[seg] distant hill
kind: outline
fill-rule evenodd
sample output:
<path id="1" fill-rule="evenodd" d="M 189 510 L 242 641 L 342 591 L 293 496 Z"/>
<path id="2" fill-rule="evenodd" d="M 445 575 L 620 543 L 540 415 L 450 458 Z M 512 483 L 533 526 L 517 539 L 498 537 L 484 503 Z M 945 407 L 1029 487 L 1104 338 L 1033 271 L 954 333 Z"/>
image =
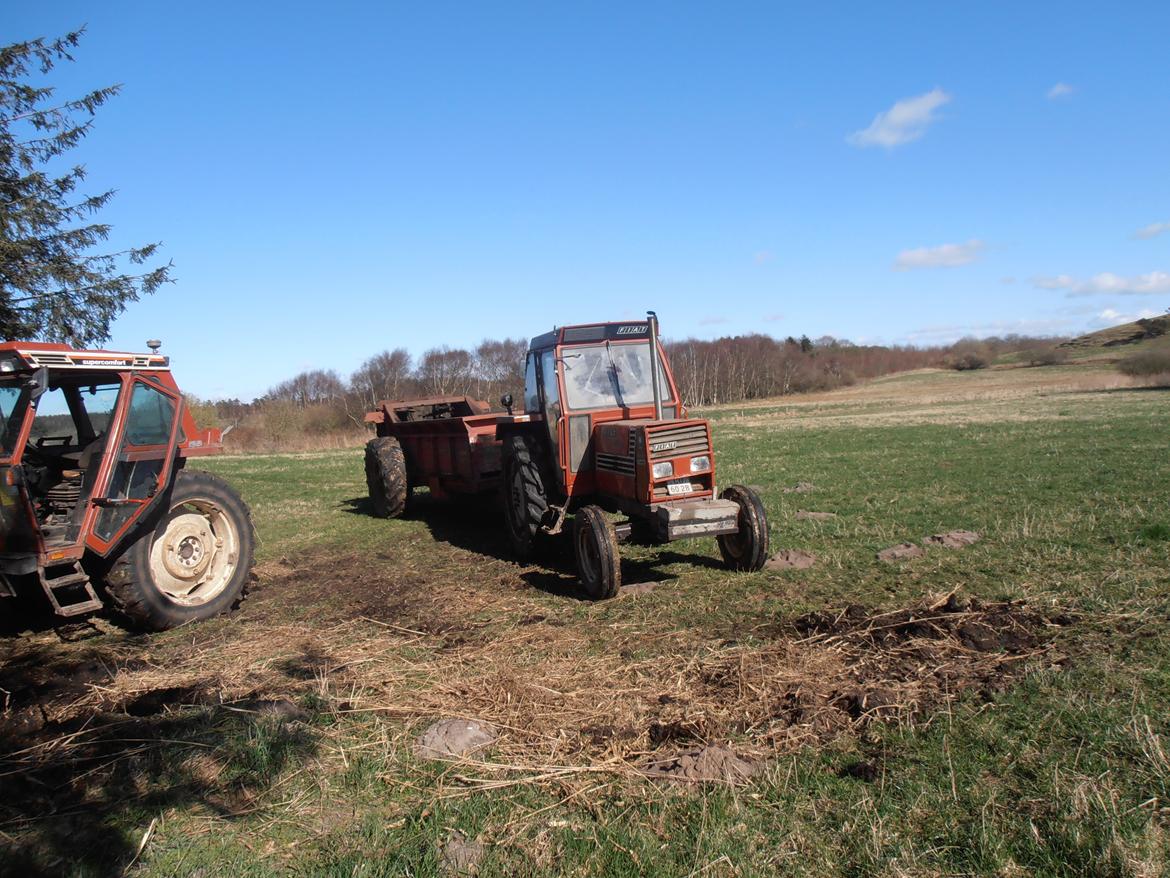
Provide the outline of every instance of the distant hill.
<path id="1" fill-rule="evenodd" d="M 1170 334 L 1170 314 L 1151 318 L 1146 318 L 1101 330 L 1078 337 L 1062 343 L 1057 347 L 1074 349 L 1097 348 L 1107 348 L 1138 343 L 1148 339 L 1158 338 Z"/>

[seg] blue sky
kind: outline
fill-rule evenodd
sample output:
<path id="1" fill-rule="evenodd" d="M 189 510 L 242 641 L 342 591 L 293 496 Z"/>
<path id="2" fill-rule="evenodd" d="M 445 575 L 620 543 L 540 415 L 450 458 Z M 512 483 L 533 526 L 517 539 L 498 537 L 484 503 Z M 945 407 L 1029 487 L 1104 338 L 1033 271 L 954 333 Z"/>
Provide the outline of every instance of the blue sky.
<path id="1" fill-rule="evenodd" d="M 625 318 L 655 307 L 670 337 L 762 332 L 921 344 L 995 332 L 1075 333 L 1170 307 L 1170 3 L 1077 3 L 761 4 L 152 4 L 59 2 L 7 10 L 0 36 L 7 42 L 89 26 L 76 61 L 53 74 L 62 95 L 118 81 L 126 87 L 73 156 L 88 166 L 92 190 L 120 190 L 101 218 L 115 224 L 115 245 L 161 240 L 178 282 L 132 308 L 115 323 L 111 347 L 141 349 L 147 337 L 161 336 L 183 386 L 199 395 L 252 397 L 303 368 L 337 368 L 344 376 L 380 349 L 472 345 L 483 337 L 532 336 L 559 323 Z"/>

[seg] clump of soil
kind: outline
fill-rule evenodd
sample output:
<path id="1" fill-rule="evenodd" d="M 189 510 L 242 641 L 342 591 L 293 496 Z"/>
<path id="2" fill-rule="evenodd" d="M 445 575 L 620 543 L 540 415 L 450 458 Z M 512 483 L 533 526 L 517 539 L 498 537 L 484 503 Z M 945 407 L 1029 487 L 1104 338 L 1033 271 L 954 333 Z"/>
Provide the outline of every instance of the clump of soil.
<path id="1" fill-rule="evenodd" d="M 879 551 L 876 556 L 878 560 L 885 562 L 891 562 L 916 558 L 921 557 L 926 553 L 919 545 L 909 542 L 904 542 L 889 548 Z"/>
<path id="2" fill-rule="evenodd" d="M 792 486 L 783 488 L 783 493 L 797 493 L 799 494 L 810 493 L 816 490 L 815 486 L 812 483 L 801 481 Z"/>
<path id="3" fill-rule="evenodd" d="M 648 759 L 642 763 L 641 772 L 647 777 L 687 783 L 709 783 L 742 784 L 751 778 L 760 768 L 758 763 L 740 758 L 731 750 L 717 746 L 706 746 L 701 748 L 663 757 Z"/>
<path id="4" fill-rule="evenodd" d="M 482 844 L 469 838 L 463 833 L 455 829 L 450 835 L 440 851 L 440 862 L 443 873 L 450 875 L 473 875 L 477 873 L 485 850 Z"/>
<path id="5" fill-rule="evenodd" d="M 493 743 L 497 736 L 494 728 L 490 725 L 472 720 L 448 719 L 431 724 L 416 741 L 415 751 L 418 756 L 429 759 L 457 759 L 483 749 Z"/>
<path id="6" fill-rule="evenodd" d="M 948 532 L 931 535 L 924 540 L 928 547 L 961 548 L 973 544 L 981 539 L 981 535 L 977 532 L 962 530 L 957 530 Z"/>
<path id="7" fill-rule="evenodd" d="M 804 551 L 787 549 L 775 554 L 765 565 L 766 569 L 776 570 L 799 569 L 807 569 L 812 567 L 817 559 L 815 554 Z"/>
<path id="8" fill-rule="evenodd" d="M 801 510 L 796 512 L 795 517 L 798 520 L 824 521 L 835 519 L 837 517 L 835 513 L 826 512 L 810 511 Z"/>

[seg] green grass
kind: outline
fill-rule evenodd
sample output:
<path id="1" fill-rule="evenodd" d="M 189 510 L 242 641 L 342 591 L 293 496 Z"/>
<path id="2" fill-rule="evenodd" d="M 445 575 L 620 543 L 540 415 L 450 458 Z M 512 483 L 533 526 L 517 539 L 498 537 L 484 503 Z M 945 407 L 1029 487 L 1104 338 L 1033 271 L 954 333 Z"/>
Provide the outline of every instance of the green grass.
<path id="1" fill-rule="evenodd" d="M 244 717 L 206 706 L 179 713 L 193 726 L 173 731 L 143 791 L 108 796 L 100 821 L 118 844 L 79 855 L 75 874 L 116 874 L 154 818 L 161 818 L 130 875 L 438 875 L 440 845 L 455 829 L 486 844 L 480 875 L 1156 875 L 1170 862 L 1170 764 L 1163 746 L 1170 727 L 1170 458 L 1166 453 L 1166 392 L 1128 391 L 938 400 L 921 416 L 925 394 L 975 386 L 978 377 L 931 373 L 874 383 L 897 398 L 714 411 L 719 482 L 760 485 L 769 514 L 773 547 L 809 549 L 820 558 L 812 570 L 733 575 L 719 569 L 713 540 L 624 552 L 626 579 L 657 579 L 660 587 L 638 599 L 592 604 L 526 585 L 521 569 L 492 547 L 503 543 L 490 517 L 432 508 L 424 517 L 387 523 L 362 514 L 362 452 L 224 457 L 205 462 L 240 488 L 255 513 L 261 573 L 309 563 L 302 577 L 281 579 L 288 596 L 275 595 L 262 577 L 256 599 L 235 617 L 141 641 L 110 632 L 95 646 L 149 651 L 156 662 L 198 643 L 202 673 L 212 678 L 237 644 L 268 625 L 316 633 L 316 649 L 347 639 L 359 623 L 303 576 L 324 576 L 332 559 L 360 559 L 416 582 L 427 600 L 484 593 L 493 601 L 464 611 L 466 645 L 437 633 L 383 643 L 369 633 L 360 661 L 383 655 L 385 675 L 414 675 L 417 691 L 461 682 L 429 678 L 415 667 L 467 648 L 467 682 L 485 649 L 514 662 L 518 677 L 542 659 L 530 642 L 511 646 L 522 621 L 539 613 L 582 642 L 578 655 L 624 664 L 676 654 L 681 642 L 704 654 L 735 640 L 754 644 L 768 623 L 852 603 L 892 610 L 947 591 L 1074 611 L 1078 622 L 1060 630 L 1054 648 L 1063 660 L 1038 666 L 1005 691 L 970 695 L 910 725 L 876 725 L 824 748 L 782 753 L 746 788 L 679 789 L 600 774 L 477 790 L 458 778 L 477 771 L 423 761 L 412 755 L 410 713 L 346 712 L 358 684 L 306 674 L 287 693 L 306 709 L 305 721 Z M 876 561 L 878 549 L 953 528 L 979 531 L 981 542 L 895 566 Z M 176 795 L 194 784 L 184 762 L 199 753 L 215 761 L 217 773 L 197 795 Z M 260 676 L 303 649 L 288 636 L 252 665 Z M 860 759 L 878 766 L 873 783 L 851 777 L 841 770 Z M 52 852 L 15 835 L 31 862 L 50 863 Z M 797 521 L 798 509 L 835 512 L 831 522 Z M 811 494 L 784 493 L 799 481 L 815 485 Z M 543 649 L 570 650 L 553 639 Z"/>

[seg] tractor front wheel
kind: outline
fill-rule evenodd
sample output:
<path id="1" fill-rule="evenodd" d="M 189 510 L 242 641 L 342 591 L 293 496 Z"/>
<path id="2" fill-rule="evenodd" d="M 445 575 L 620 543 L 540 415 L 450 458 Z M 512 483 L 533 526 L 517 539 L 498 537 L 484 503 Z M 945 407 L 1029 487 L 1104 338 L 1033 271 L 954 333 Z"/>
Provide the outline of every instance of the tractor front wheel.
<path id="1" fill-rule="evenodd" d="M 720 493 L 721 499 L 730 500 L 739 505 L 738 522 L 739 529 L 737 533 L 721 535 L 717 540 L 725 565 L 734 571 L 759 571 L 767 561 L 769 546 L 769 533 L 764 507 L 757 493 L 746 486 L 732 485 Z"/>
<path id="2" fill-rule="evenodd" d="M 383 518 L 398 518 L 405 512 L 411 495 L 411 490 L 408 480 L 404 451 L 396 438 L 381 436 L 368 441 L 365 451 L 365 466 L 368 489 L 374 515 Z"/>
<path id="3" fill-rule="evenodd" d="M 617 594 L 621 584 L 619 545 L 613 524 L 599 507 L 590 505 L 582 508 L 576 513 L 574 523 L 574 547 L 579 578 L 587 594 L 595 600 L 611 598 Z"/>
<path id="4" fill-rule="evenodd" d="M 538 459 L 539 450 L 535 441 L 523 435 L 512 435 L 505 441 L 504 450 L 502 490 L 505 522 L 513 552 L 522 561 L 532 556 L 545 516 L 548 512 L 548 496 Z"/>
<path id="5" fill-rule="evenodd" d="M 243 500 L 229 484 L 207 472 L 182 470 L 176 474 L 172 490 L 152 528 L 144 530 L 112 564 L 104 578 L 105 589 L 117 609 L 135 626 L 151 630 L 163 630 L 231 611 L 243 598 L 253 563 L 255 538 L 249 511 Z"/>

